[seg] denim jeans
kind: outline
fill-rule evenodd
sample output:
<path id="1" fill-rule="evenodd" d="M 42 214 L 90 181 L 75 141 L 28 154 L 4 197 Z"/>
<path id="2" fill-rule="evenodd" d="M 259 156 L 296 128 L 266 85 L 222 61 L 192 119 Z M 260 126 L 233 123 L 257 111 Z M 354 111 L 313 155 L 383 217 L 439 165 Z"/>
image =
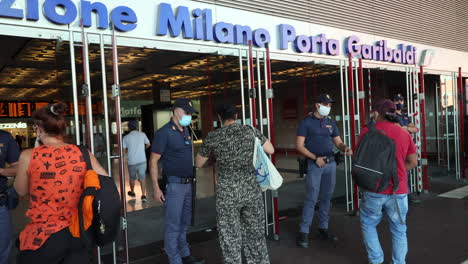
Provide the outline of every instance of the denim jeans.
<path id="1" fill-rule="evenodd" d="M 317 200 L 320 199 L 319 209 L 318 214 L 319 228 L 328 229 L 329 219 L 329 212 L 331 205 L 331 200 L 334 192 L 336 180 L 336 162 L 327 163 L 324 167 L 320 168 L 312 160 L 308 160 L 308 167 L 306 179 L 306 196 L 303 209 L 303 218 L 300 227 L 300 232 L 309 234 L 311 223 L 312 225 Z"/>
<path id="2" fill-rule="evenodd" d="M 0 264 L 7 264 L 9 259 L 9 256 L 12 244 L 12 224 L 9 211 L 6 207 L 0 207 Z"/>
<path id="3" fill-rule="evenodd" d="M 408 210 L 408 199 L 407 194 L 395 195 L 388 195 L 369 192 L 364 192 L 360 210 L 360 220 L 364 243 L 368 253 L 368 258 L 370 263 L 375 264 L 384 262 L 384 255 L 380 244 L 376 227 L 377 227 L 381 220 L 384 213 L 387 217 L 389 222 L 390 230 L 392 234 L 392 264 L 406 264 L 405 260 L 408 249 L 406 232 L 407 230 L 406 221 L 406 217 Z"/>
<path id="4" fill-rule="evenodd" d="M 190 255 L 189 245 L 186 239 L 189 226 L 191 222 L 192 210 L 192 184 L 187 184 L 169 183 L 167 187 L 165 207 L 165 230 L 164 247 L 169 259 L 169 264 L 182 264 L 182 258 Z"/>

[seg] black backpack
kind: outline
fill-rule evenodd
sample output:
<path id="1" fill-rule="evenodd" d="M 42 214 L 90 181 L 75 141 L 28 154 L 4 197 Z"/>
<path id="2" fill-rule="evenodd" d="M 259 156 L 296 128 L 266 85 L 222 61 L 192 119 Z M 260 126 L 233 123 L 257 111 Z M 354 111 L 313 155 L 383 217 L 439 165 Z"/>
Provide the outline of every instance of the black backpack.
<path id="1" fill-rule="evenodd" d="M 370 122 L 368 125 L 369 130 L 362 138 L 355 155 L 353 155 L 352 170 L 352 174 L 356 184 L 362 189 L 373 192 L 383 192 L 390 184 L 393 177 L 393 192 L 397 191 L 399 182 L 397 172 L 396 151 L 396 147 L 395 143 L 392 139 L 385 135 L 385 132 L 376 128 L 374 122 Z"/>
<path id="2" fill-rule="evenodd" d="M 101 247 L 116 240 L 117 235 L 120 227 L 120 216 L 121 210 L 120 197 L 115 183 L 112 177 L 106 176 L 98 175 L 101 187 L 98 191 L 94 188 L 86 188 L 83 192 L 80 198 L 78 210 L 79 217 L 80 235 L 83 240 L 88 244 L 95 244 Z M 84 196 L 94 196 L 93 207 L 93 219 L 92 224 L 88 230 L 84 231 L 83 215 L 82 208 Z M 85 146 L 80 145 L 79 147 L 89 170 L 93 170 L 88 151 Z"/>

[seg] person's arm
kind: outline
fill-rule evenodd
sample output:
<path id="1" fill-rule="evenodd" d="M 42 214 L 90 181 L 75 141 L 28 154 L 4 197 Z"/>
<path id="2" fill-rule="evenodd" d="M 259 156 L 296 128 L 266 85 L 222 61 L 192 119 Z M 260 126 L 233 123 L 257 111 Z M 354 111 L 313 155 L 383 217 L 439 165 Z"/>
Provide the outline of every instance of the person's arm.
<path id="1" fill-rule="evenodd" d="M 265 151 L 265 153 L 270 155 L 274 154 L 275 151 L 273 146 L 270 140 L 267 139 L 262 146 L 264 151 Z"/>
<path id="2" fill-rule="evenodd" d="M 254 130 L 255 136 L 261 140 L 262 147 L 265 153 L 269 155 L 275 154 L 274 153 L 274 147 L 269 139 L 268 139 L 263 135 L 261 131 L 255 128 Z"/>
<path id="3" fill-rule="evenodd" d="M 408 126 L 405 127 L 408 132 L 411 133 L 417 133 L 419 130 L 415 125 L 414 123 L 409 123 Z"/>
<path id="4" fill-rule="evenodd" d="M 17 172 L 18 162 L 14 162 L 13 164 L 12 162 L 8 168 L 0 168 L 0 176 L 13 177 L 15 177 Z"/>
<path id="5" fill-rule="evenodd" d="M 19 159 L 17 172 L 16 174 L 16 178 L 14 182 L 14 187 L 19 196 L 24 196 L 28 194 L 29 192 L 29 177 L 27 173 L 27 169 L 28 170 L 31 157 L 32 150 L 30 149 L 29 149 L 22 152 Z"/>
<path id="6" fill-rule="evenodd" d="M 296 150 L 301 154 L 310 159 L 315 160 L 318 158 L 315 154 L 311 153 L 305 146 L 305 137 L 301 136 L 297 136 L 296 139 Z"/>
<path id="7" fill-rule="evenodd" d="M 418 165 L 417 156 L 417 154 L 415 153 L 411 154 L 410 154 L 406 157 L 405 164 L 405 168 L 406 170 L 410 170 L 414 168 Z"/>
<path id="8" fill-rule="evenodd" d="M 158 180 L 159 176 L 159 172 L 158 163 L 162 155 L 152 152 L 150 158 L 150 174 L 153 182 L 154 194 L 155 199 L 160 202 L 163 203 L 165 202 L 165 198 L 159 186 Z"/>
<path id="9" fill-rule="evenodd" d="M 201 153 L 198 153 L 196 157 L 196 162 L 195 166 L 198 168 L 200 168 L 204 167 L 207 163 L 209 159 L 209 157 L 204 157 L 199 154 Z"/>
<path id="10" fill-rule="evenodd" d="M 342 152 L 344 152 L 347 156 L 351 156 L 353 153 L 352 149 L 345 145 L 340 136 L 337 136 L 333 138 L 333 142 L 338 149 Z"/>
<path id="11" fill-rule="evenodd" d="M 147 136 L 145 135 L 147 134 L 143 134 L 144 136 L 145 149 L 147 149 L 151 147 L 151 144 Z"/>
<path id="12" fill-rule="evenodd" d="M 109 176 L 105 169 L 102 167 L 94 155 L 90 152 L 89 152 L 91 163 L 93 170 L 98 174 L 104 176 Z"/>
<path id="13" fill-rule="evenodd" d="M 313 160 L 316 162 L 317 166 L 321 168 L 325 166 L 326 165 L 325 158 L 326 157 L 318 157 L 314 154 L 309 151 L 305 146 L 305 137 L 303 136 L 297 136 L 296 139 L 296 148 L 299 152 L 301 154 L 308 158 Z"/>

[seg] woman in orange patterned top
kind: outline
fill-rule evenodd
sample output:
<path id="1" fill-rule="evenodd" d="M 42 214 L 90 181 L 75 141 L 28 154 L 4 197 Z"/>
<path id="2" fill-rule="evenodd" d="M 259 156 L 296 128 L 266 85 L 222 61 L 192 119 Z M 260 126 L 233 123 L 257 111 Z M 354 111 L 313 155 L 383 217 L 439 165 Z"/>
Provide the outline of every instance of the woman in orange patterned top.
<path id="1" fill-rule="evenodd" d="M 64 142 L 63 138 L 66 130 L 66 122 L 64 118 L 65 105 L 61 102 L 42 107 L 33 114 L 33 119 L 42 145 L 33 149 L 23 151 L 20 157 L 17 175 L 14 185 L 18 193 L 22 196 L 30 194 L 30 205 L 26 215 L 32 220 L 20 234 L 20 252 L 18 258 L 18 263 L 43 263 L 84 264 L 90 262 L 89 249 L 84 247 L 80 239 L 72 237 L 68 229 L 73 215 L 77 214 L 78 202 L 83 190 L 83 182 L 86 171 L 86 164 L 78 147 Z M 105 171 L 99 164 L 94 156 L 90 154 L 93 167 L 98 174 L 107 175 Z"/>

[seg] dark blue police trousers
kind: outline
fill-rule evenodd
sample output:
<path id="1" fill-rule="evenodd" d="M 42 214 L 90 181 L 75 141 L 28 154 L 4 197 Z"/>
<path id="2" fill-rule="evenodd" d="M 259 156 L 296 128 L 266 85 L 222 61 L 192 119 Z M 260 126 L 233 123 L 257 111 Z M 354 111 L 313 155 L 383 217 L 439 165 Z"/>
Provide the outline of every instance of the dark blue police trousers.
<path id="1" fill-rule="evenodd" d="M 316 205 L 318 198 L 320 201 L 318 215 L 318 227 L 322 229 L 328 229 L 329 219 L 329 212 L 331 205 L 331 200 L 334 192 L 336 181 L 336 162 L 327 163 L 324 167 L 320 168 L 317 166 L 313 160 L 308 160 L 308 167 L 306 179 L 306 197 L 304 202 L 303 217 L 300 227 L 300 232 L 309 234 L 308 233 L 313 220 Z"/>
<path id="2" fill-rule="evenodd" d="M 10 252 L 12 245 L 12 225 L 9 210 L 5 207 L 0 207 L 0 264 L 7 264 L 8 262 Z"/>
<path id="3" fill-rule="evenodd" d="M 190 251 L 188 243 L 186 239 L 189 226 L 191 222 L 192 210 L 192 184 L 167 183 L 165 207 L 165 239 L 164 237 L 165 250 L 168 256 L 170 264 L 182 264 L 182 257 L 190 256 Z"/>

